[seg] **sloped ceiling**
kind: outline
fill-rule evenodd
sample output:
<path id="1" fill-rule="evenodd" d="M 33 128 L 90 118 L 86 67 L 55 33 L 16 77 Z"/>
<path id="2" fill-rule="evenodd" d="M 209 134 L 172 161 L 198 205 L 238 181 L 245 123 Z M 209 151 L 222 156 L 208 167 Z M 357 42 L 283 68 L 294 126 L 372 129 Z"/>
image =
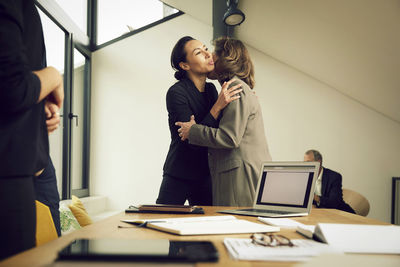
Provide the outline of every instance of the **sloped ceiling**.
<path id="1" fill-rule="evenodd" d="M 255 48 L 272 57 L 291 66 L 316 79 L 329 85 L 342 93 L 393 120 L 400 124 L 400 0 L 287 0 L 239 0 L 239 8 L 247 15 L 244 23 L 236 28 L 236 37 Z M 166 3 L 176 7 L 198 19 L 212 26 L 212 0 L 165 0 Z"/>
<path id="2" fill-rule="evenodd" d="M 207 24 L 211 26 L 212 26 L 212 0 L 163 0 L 161 1 L 186 13 Z"/>

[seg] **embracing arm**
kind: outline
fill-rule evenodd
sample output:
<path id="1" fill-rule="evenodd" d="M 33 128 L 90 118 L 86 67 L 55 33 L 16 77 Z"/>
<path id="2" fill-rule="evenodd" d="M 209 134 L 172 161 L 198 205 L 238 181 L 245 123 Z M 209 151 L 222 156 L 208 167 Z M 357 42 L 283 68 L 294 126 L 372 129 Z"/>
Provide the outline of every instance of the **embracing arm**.
<path id="1" fill-rule="evenodd" d="M 186 93 L 184 92 L 182 88 L 174 88 L 168 91 L 166 99 L 167 101 L 167 108 L 169 116 L 173 121 L 188 121 L 193 113 L 193 111 L 190 106 Z M 199 123 L 204 125 L 211 126 L 218 126 L 218 122 L 209 112 Z M 178 132 L 178 126 L 175 125 L 171 130 L 173 135 L 176 135 L 179 139 Z M 198 146 L 192 145 L 185 141 L 184 144 L 193 149 L 198 149 Z"/>
<path id="2" fill-rule="evenodd" d="M 242 94 L 240 99 L 229 104 L 224 110 L 224 112 L 219 124 L 219 128 L 213 128 L 196 124 L 192 125 L 189 132 L 189 143 L 197 145 L 210 147 L 213 148 L 237 148 L 240 144 L 246 129 L 248 118 L 250 115 L 250 111 L 245 94 Z"/>
<path id="3" fill-rule="evenodd" d="M 193 113 L 192 109 L 190 107 L 189 102 L 185 93 L 178 89 L 179 90 L 169 90 L 166 97 L 167 103 L 167 109 L 170 117 L 172 117 L 173 121 L 188 121 Z M 198 123 L 209 126 L 214 126 L 217 122 L 217 126 L 218 124 L 217 120 L 209 113 Z M 176 131 L 178 128 L 176 126 Z"/>
<path id="4" fill-rule="evenodd" d="M 224 83 L 219 94 L 215 103 L 211 109 L 209 114 L 207 116 L 211 115 L 215 119 L 215 123 L 211 124 L 202 124 L 214 128 L 218 128 L 219 124 L 217 120 L 220 116 L 221 111 L 229 104 L 234 101 L 240 98 L 240 92 L 244 91 L 239 87 L 243 86 L 239 83 L 231 86 L 231 82 L 238 82 L 235 78 L 229 81 Z M 188 139 L 190 129 L 192 125 L 196 124 L 193 114 L 188 122 L 176 121 L 175 125 L 180 127 L 178 131 L 182 141 Z"/>

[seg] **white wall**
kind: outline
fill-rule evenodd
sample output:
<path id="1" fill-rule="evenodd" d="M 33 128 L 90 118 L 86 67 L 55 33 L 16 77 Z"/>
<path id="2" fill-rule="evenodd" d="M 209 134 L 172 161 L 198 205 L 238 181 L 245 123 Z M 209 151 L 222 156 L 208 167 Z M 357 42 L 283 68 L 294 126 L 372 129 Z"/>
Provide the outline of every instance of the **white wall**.
<path id="1" fill-rule="evenodd" d="M 172 47 L 180 37 L 187 34 L 199 39 L 207 44 L 212 37 L 211 27 L 186 15 L 177 18 L 95 52 L 93 56 L 92 102 L 91 177 L 91 195 L 107 195 L 111 201 L 111 208 L 123 209 L 130 204 L 155 202 L 161 180 L 163 165 L 170 141 L 165 104 L 165 95 L 168 88 L 174 81 L 169 63 L 169 58 Z M 370 200 L 371 206 L 370 217 L 390 222 L 390 178 L 400 174 L 400 167 L 397 154 L 400 149 L 400 125 L 391 120 L 347 97 L 334 88 L 291 67 L 277 61 L 253 48 L 249 47 L 256 69 L 256 92 L 263 107 L 264 121 L 268 141 L 273 160 L 302 160 L 304 151 L 311 148 L 319 149 L 325 157 L 325 165 L 342 173 L 345 187 L 361 192 Z"/>
<path id="2" fill-rule="evenodd" d="M 238 37 L 257 49 L 279 60 L 297 68 L 333 86 L 338 90 L 395 120 L 400 123 L 400 77 L 399 73 L 400 65 L 400 0 L 339 0 L 329 1 L 313 0 L 291 1 L 261 0 L 241 0 L 238 5 L 246 15 L 246 21 L 236 28 Z"/>
<path id="3" fill-rule="evenodd" d="M 256 71 L 256 90 L 263 108 L 264 123 L 273 160 L 302 160 L 305 151 L 314 148 L 320 151 L 324 157 L 323 165 L 341 173 L 343 177 L 343 186 L 359 192 L 366 196 L 370 202 L 371 208 L 369 216 L 378 219 L 390 222 L 391 196 L 391 177 L 400 175 L 400 167 L 398 153 L 400 149 L 400 124 L 382 115 L 344 95 L 335 89 L 287 65 L 277 61 L 253 48 L 249 47 Z"/>

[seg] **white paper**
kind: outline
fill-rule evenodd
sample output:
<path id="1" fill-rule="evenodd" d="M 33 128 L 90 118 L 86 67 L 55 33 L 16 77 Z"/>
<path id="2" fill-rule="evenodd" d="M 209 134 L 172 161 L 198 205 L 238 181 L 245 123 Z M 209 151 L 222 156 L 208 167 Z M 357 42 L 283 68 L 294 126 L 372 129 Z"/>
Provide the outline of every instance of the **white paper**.
<path id="1" fill-rule="evenodd" d="M 309 259 L 310 257 L 318 255 L 322 253 L 343 253 L 339 250 L 335 249 L 328 245 L 311 240 L 303 239 L 299 239 L 291 240 L 295 246 L 293 247 L 284 246 L 270 247 L 254 244 L 251 239 L 231 238 L 225 238 L 224 243 L 231 257 L 236 260 L 257 261 L 304 261 Z"/>
<path id="2" fill-rule="evenodd" d="M 282 228 L 290 228 L 294 229 L 298 227 L 306 228 L 309 226 L 304 224 L 303 224 L 292 219 L 286 218 L 274 218 L 258 217 L 258 220 L 267 224 L 275 226 L 278 226 Z"/>
<path id="3" fill-rule="evenodd" d="M 371 225 L 349 224 L 328 224 L 322 223 L 317 225 L 318 229 L 323 235 L 329 245 L 339 248 L 345 252 L 351 253 L 388 254 L 400 254 L 400 227 L 391 225 Z"/>
<path id="4" fill-rule="evenodd" d="M 356 267 L 400 267 L 400 257 L 393 255 L 390 256 L 386 255 L 375 255 L 355 254 L 351 254 L 331 255 L 323 254 L 318 256 L 314 257 L 309 261 L 304 263 L 297 264 L 296 267 L 345 267 L 349 266 Z"/>

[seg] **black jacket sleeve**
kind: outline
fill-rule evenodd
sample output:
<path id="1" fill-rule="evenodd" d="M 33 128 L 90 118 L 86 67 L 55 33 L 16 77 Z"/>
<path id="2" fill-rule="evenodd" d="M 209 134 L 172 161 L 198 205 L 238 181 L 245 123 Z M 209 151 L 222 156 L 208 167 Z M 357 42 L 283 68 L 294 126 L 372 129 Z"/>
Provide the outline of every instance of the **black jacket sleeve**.
<path id="1" fill-rule="evenodd" d="M 17 8 L 13 1 L 0 1 L 0 112 L 4 113 L 13 113 L 23 111 L 30 108 L 37 103 L 40 93 L 41 84 L 39 79 L 30 69 L 26 56 L 27 48 L 23 46 L 22 33 L 22 20 L 24 19 L 21 14 L 17 12 Z"/>
<path id="2" fill-rule="evenodd" d="M 187 96 L 179 90 L 170 90 L 167 94 L 167 107 L 168 111 L 175 121 L 186 122 L 190 120 L 190 116 L 194 113 L 190 107 Z M 196 121 L 196 123 L 211 127 L 218 127 L 218 121 L 213 118 L 209 111 L 206 116 L 200 121 Z"/>

